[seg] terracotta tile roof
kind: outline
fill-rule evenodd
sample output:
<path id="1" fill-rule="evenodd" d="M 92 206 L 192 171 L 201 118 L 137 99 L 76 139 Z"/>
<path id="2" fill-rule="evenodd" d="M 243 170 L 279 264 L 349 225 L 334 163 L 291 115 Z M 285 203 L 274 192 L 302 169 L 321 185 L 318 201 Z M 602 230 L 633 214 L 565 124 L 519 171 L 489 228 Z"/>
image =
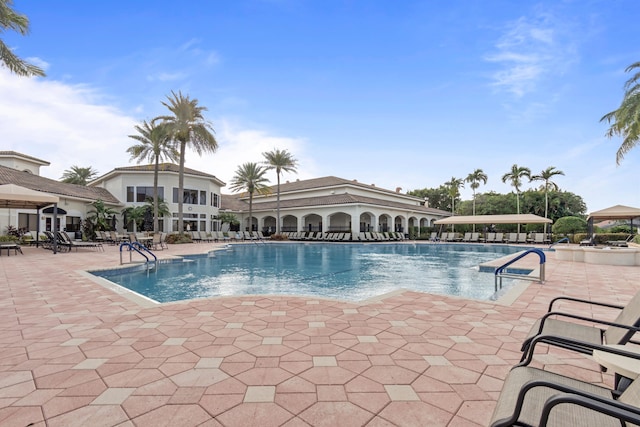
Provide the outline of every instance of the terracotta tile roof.
<path id="1" fill-rule="evenodd" d="M 94 180 L 93 182 L 102 180 L 105 176 L 113 174 L 117 172 L 153 172 L 154 168 L 154 164 L 149 164 L 145 165 L 140 165 L 121 167 L 116 168 L 104 175 Z M 213 179 L 218 181 L 224 185 L 226 184 L 215 176 L 210 174 L 193 169 L 184 167 L 185 174 Z M 161 163 L 159 166 L 159 171 L 162 172 L 179 173 L 179 165 L 168 163 Z"/>
<path id="2" fill-rule="evenodd" d="M 356 180 L 349 180 L 333 176 L 326 176 L 328 177 L 323 177 L 305 180 L 298 180 L 291 182 L 287 182 L 281 183 L 280 188 L 281 193 L 312 189 L 345 185 L 350 185 L 370 190 L 374 190 L 392 194 L 399 194 L 394 191 L 389 190 L 373 185 L 361 183 Z M 276 193 L 276 186 L 272 186 L 272 192 Z"/>
<path id="3" fill-rule="evenodd" d="M 0 157 L 19 157 L 43 164 L 41 165 L 50 165 L 50 162 L 27 155 L 14 151 L 0 151 Z"/>
<path id="4" fill-rule="evenodd" d="M 60 196 L 65 196 L 93 201 L 100 199 L 107 203 L 112 204 L 121 205 L 121 202 L 107 190 L 103 188 L 78 185 L 65 183 L 26 172 L 2 166 L 0 166 L 0 184 L 15 184 L 27 188 Z"/>
<path id="5" fill-rule="evenodd" d="M 451 216 L 448 212 L 423 206 L 385 200 L 358 195 L 354 195 L 348 193 L 295 199 L 291 200 L 280 200 L 280 209 L 320 206 L 351 204 L 365 204 L 416 211 L 446 216 Z M 222 196 L 221 210 L 228 209 L 234 211 L 248 211 L 249 207 L 249 202 L 240 199 L 241 194 L 237 195 L 223 195 Z M 277 201 L 262 202 L 253 200 L 253 210 L 256 211 L 277 209 Z"/>

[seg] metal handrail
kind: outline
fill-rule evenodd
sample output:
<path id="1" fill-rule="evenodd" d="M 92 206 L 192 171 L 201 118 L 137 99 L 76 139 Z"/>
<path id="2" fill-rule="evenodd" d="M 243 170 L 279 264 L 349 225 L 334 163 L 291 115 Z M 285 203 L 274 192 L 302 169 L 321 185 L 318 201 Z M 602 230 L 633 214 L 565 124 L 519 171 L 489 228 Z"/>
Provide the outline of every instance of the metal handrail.
<path id="1" fill-rule="evenodd" d="M 147 252 L 154 258 L 154 262 L 155 262 L 157 266 L 157 257 L 147 248 L 143 245 L 138 242 L 122 242 L 119 247 L 120 253 L 120 264 L 123 265 L 122 256 L 122 251 L 123 247 L 127 247 L 129 251 L 130 255 L 130 262 L 132 262 L 131 256 L 131 252 L 134 251 L 138 253 L 144 257 L 146 261 L 145 264 L 148 264 L 150 261 L 149 257 L 142 252 L 143 251 Z"/>
<path id="2" fill-rule="evenodd" d="M 502 289 L 502 278 L 505 277 L 518 278 L 528 280 L 536 280 L 542 283 L 545 281 L 545 269 L 546 257 L 543 251 L 537 248 L 532 248 L 515 257 L 497 268 L 494 273 L 495 292 L 498 292 L 498 278 L 500 278 L 499 284 L 499 288 Z M 531 253 L 537 254 L 540 258 L 540 273 L 539 277 L 533 276 L 515 275 L 506 273 L 504 269 Z"/>
<path id="3" fill-rule="evenodd" d="M 569 243 L 569 238 L 567 237 L 563 237 L 565 238 L 560 239 L 552 244 L 550 245 L 548 249 L 550 249 L 554 246 L 560 243 L 566 242 Z"/>

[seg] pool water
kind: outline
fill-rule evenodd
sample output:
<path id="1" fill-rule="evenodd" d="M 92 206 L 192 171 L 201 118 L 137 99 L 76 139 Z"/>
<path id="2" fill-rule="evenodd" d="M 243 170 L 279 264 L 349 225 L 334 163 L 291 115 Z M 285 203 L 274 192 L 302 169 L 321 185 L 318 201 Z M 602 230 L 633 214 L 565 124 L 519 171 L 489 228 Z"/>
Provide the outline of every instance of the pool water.
<path id="1" fill-rule="evenodd" d="M 207 297 L 258 294 L 305 295 L 359 301 L 384 294 L 402 288 L 423 292 L 459 296 L 472 299 L 489 300 L 494 296 L 494 274 L 479 272 L 478 265 L 521 250 L 523 248 L 495 245 L 429 244 L 312 244 L 291 244 L 231 245 L 228 249 L 212 252 L 211 256 L 186 257 L 185 262 L 162 264 L 155 270 L 147 271 L 118 270 L 98 271 L 92 273 L 159 302 L 167 302 Z"/>

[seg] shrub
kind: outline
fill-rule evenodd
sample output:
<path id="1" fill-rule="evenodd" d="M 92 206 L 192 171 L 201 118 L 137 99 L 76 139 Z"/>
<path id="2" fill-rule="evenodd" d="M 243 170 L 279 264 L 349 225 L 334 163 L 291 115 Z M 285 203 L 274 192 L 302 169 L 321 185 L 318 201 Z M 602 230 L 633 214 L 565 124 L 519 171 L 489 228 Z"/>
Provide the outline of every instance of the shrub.
<path id="1" fill-rule="evenodd" d="M 169 234 L 166 239 L 166 243 L 171 244 L 177 244 L 194 243 L 189 235 L 180 233 L 181 234 Z"/>
<path id="2" fill-rule="evenodd" d="M 288 237 L 286 235 L 282 234 L 272 234 L 270 237 L 271 240 L 279 241 L 283 241 L 288 240 Z"/>
<path id="3" fill-rule="evenodd" d="M 572 216 L 568 216 L 560 218 L 553 224 L 552 228 L 553 234 L 569 234 L 582 233 L 587 231 L 587 222 L 583 219 L 578 217 Z"/>

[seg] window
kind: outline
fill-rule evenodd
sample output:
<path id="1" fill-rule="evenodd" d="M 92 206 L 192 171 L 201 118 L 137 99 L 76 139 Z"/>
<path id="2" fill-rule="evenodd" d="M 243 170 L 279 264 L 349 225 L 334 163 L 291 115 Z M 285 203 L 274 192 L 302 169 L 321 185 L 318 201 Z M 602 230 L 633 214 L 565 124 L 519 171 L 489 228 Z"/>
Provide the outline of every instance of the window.
<path id="1" fill-rule="evenodd" d="M 127 186 L 127 202 L 139 202 L 144 203 L 148 198 L 153 199 L 153 186 L 137 186 L 139 187 Z M 164 187 L 158 187 L 158 194 L 159 198 L 164 198 Z"/>
<path id="2" fill-rule="evenodd" d="M 201 189 L 200 194 L 200 205 L 206 205 L 206 191 L 202 191 Z"/>
<path id="3" fill-rule="evenodd" d="M 183 204 L 191 204 L 195 205 L 200 204 L 205 204 L 198 202 L 199 191 L 192 189 L 184 189 L 183 196 Z M 178 190 L 180 189 L 173 187 L 173 203 L 178 203 Z M 206 195 L 204 198 L 206 202 Z M 202 193 L 204 192 L 199 192 Z"/>
<path id="4" fill-rule="evenodd" d="M 212 192 L 211 195 L 211 205 L 214 207 L 219 207 L 220 203 L 219 199 L 219 195 Z"/>
<path id="5" fill-rule="evenodd" d="M 36 214 L 18 213 L 18 229 L 25 229 L 28 231 L 37 230 L 38 215 Z"/>
<path id="6" fill-rule="evenodd" d="M 80 231 L 80 228 L 81 218 L 67 215 L 66 218 L 66 224 L 65 228 L 67 232 L 73 232 Z"/>
<path id="7" fill-rule="evenodd" d="M 153 186 L 149 187 L 145 186 L 136 187 L 136 202 L 146 202 L 147 198 L 153 199 Z M 164 187 L 158 187 L 158 198 L 164 198 Z"/>

